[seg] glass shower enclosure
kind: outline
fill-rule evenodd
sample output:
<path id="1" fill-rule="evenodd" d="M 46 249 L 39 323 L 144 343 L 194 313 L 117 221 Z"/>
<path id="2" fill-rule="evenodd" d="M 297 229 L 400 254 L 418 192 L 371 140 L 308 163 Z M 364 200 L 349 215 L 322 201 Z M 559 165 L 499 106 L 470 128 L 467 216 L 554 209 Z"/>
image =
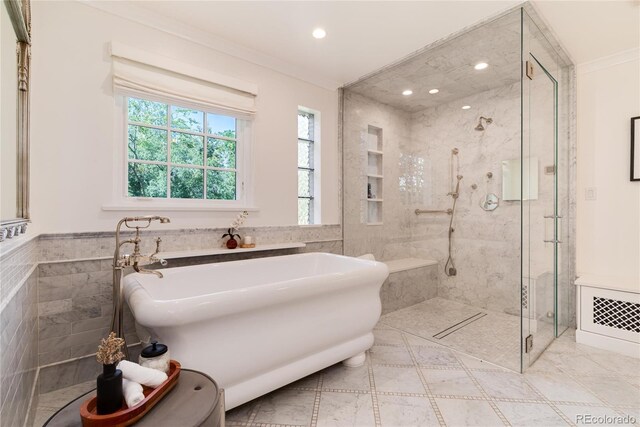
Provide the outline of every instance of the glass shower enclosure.
<path id="1" fill-rule="evenodd" d="M 393 266 L 393 272 L 382 289 L 382 324 L 522 373 L 575 319 L 573 284 L 573 218 L 572 205 L 574 81 L 573 66 L 528 3 L 483 23 L 435 43 L 342 89 L 343 201 L 344 254 L 357 257 L 369 253 Z"/>

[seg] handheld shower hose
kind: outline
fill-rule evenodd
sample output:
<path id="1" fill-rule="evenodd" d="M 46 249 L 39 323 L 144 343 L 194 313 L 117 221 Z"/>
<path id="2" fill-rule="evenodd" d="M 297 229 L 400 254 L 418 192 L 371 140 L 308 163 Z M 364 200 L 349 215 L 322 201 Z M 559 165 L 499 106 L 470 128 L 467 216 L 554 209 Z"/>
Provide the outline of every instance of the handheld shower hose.
<path id="1" fill-rule="evenodd" d="M 444 271 L 447 276 L 455 276 L 457 273 L 452 255 L 452 235 L 454 231 L 453 226 L 456 205 L 459 194 L 460 181 L 464 178 L 460 175 L 457 175 L 457 181 L 456 185 L 455 190 L 451 195 L 453 198 L 453 202 L 451 211 L 449 227 L 448 232 L 448 257 L 444 267 Z"/>

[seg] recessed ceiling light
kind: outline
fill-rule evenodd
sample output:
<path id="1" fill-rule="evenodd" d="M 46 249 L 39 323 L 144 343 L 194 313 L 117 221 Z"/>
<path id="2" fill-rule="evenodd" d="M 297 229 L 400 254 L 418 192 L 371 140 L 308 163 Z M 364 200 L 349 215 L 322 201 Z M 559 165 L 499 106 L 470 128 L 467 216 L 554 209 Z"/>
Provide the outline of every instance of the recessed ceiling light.
<path id="1" fill-rule="evenodd" d="M 487 68 L 488 66 L 488 64 L 484 62 L 481 62 L 477 64 L 473 67 L 477 70 L 482 70 Z"/>
<path id="2" fill-rule="evenodd" d="M 320 28 L 315 28 L 312 33 L 313 37 L 317 39 L 321 39 L 325 37 L 326 36 L 326 32 L 324 29 Z"/>
<path id="3" fill-rule="evenodd" d="M 408 89 L 406 90 L 405 90 L 401 93 L 405 96 L 408 96 L 413 94 L 413 91 Z"/>
<path id="4" fill-rule="evenodd" d="M 434 89 L 429 90 L 430 95 L 431 94 L 435 94 L 439 92 L 439 90 L 434 88 Z"/>
<path id="5" fill-rule="evenodd" d="M 463 111 L 464 110 L 467 110 L 471 108 L 471 106 L 467 105 L 466 105 L 462 106 Z"/>

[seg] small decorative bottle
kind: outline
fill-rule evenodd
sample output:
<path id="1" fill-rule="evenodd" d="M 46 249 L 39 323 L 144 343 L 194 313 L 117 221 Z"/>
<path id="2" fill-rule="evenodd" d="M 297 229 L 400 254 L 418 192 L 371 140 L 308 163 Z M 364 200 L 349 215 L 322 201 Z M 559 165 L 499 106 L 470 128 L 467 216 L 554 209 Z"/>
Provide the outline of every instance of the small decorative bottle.
<path id="1" fill-rule="evenodd" d="M 122 407 L 123 399 L 122 376 L 121 370 L 115 368 L 117 364 L 124 356 L 121 351 L 124 341 L 122 338 L 117 338 L 114 332 L 111 332 L 107 338 L 102 340 L 96 355 L 98 362 L 103 363 L 103 373 L 97 377 L 97 413 L 100 415 L 106 415 L 117 411 Z"/>

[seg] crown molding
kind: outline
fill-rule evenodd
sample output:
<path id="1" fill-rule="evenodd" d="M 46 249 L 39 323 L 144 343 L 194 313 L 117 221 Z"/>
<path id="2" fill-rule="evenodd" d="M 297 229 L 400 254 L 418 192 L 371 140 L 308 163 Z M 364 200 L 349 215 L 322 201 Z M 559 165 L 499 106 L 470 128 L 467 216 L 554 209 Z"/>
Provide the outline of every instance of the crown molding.
<path id="1" fill-rule="evenodd" d="M 330 90 L 335 90 L 343 85 L 340 82 L 327 78 L 314 70 L 285 61 L 230 41 L 210 33 L 192 27 L 184 23 L 149 10 L 128 2 L 112 1 L 76 0 L 80 3 L 101 11 L 145 26 L 174 36 L 222 53 L 297 79 Z"/>
<path id="2" fill-rule="evenodd" d="M 626 50 L 590 61 L 578 64 L 577 70 L 579 74 L 583 74 L 592 72 L 640 59 L 640 48 L 634 48 Z"/>

